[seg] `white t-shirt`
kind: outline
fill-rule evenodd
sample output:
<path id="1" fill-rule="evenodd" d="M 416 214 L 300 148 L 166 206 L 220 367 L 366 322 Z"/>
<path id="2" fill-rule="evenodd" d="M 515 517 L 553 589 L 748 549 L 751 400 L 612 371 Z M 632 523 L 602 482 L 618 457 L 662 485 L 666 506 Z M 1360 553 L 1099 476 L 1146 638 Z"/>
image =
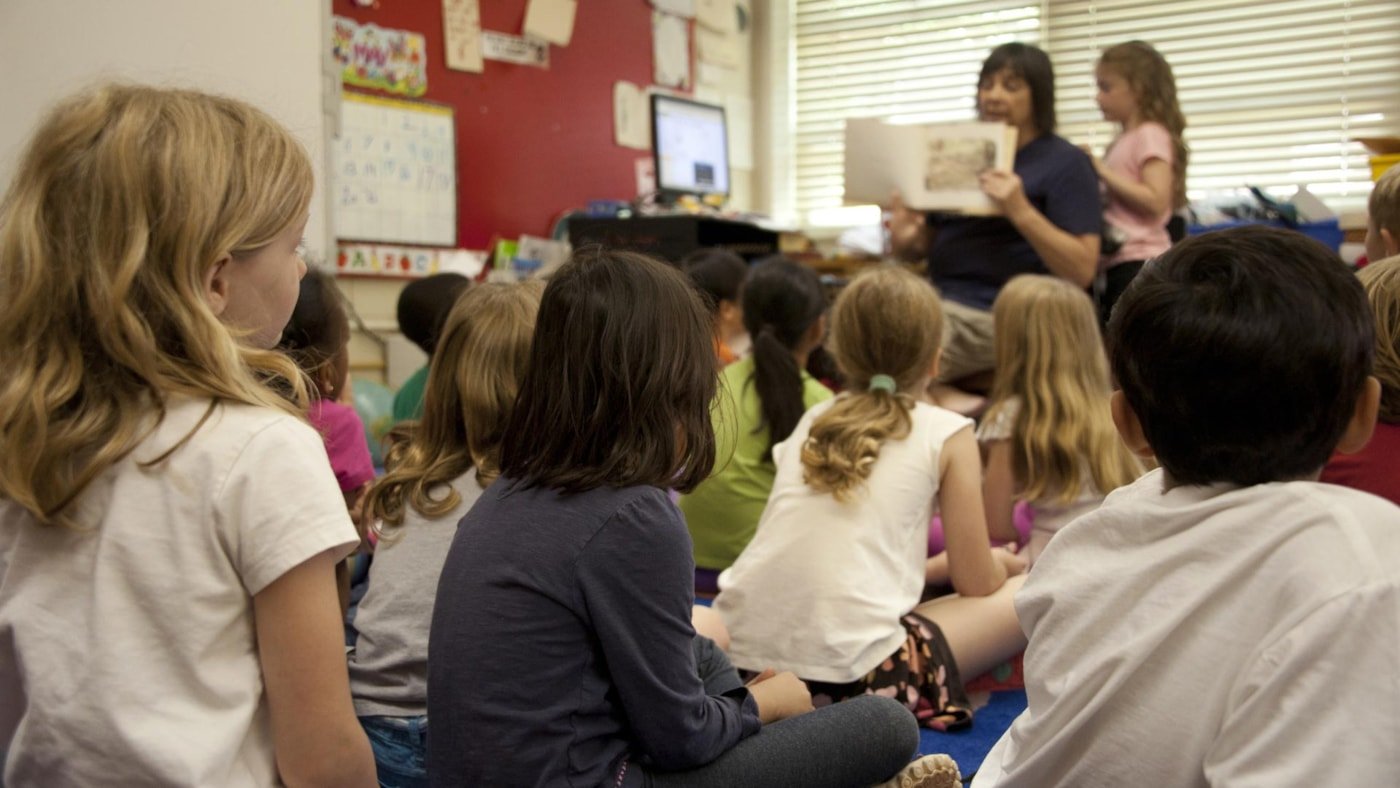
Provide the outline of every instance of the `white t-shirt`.
<path id="1" fill-rule="evenodd" d="M 718 581 L 721 591 L 714 604 L 731 634 L 730 660 L 739 668 L 788 670 L 805 679 L 837 683 L 856 681 L 896 651 L 907 637 L 899 618 L 916 606 L 924 589 L 928 531 L 939 487 L 939 456 L 947 438 L 973 424 L 969 419 L 926 403 L 915 404 L 910 435 L 903 439 L 885 441 L 865 485 L 843 504 L 830 493 L 815 491 L 803 482 L 800 454 L 814 420 L 841 397 L 809 409 L 788 439 L 774 448 L 777 477 L 753 541 Z"/>
<path id="2" fill-rule="evenodd" d="M 1024 556 L 1032 566 L 1052 537 L 1064 526 L 1076 518 L 1097 508 L 1105 496 L 1094 486 L 1088 462 L 1083 461 L 1080 468 L 1085 481 L 1076 497 L 1067 502 L 1055 500 L 1040 500 L 1028 502 L 1034 517 L 1032 529 Z M 976 436 L 979 444 L 1002 440 L 1010 440 L 1014 434 L 1014 427 L 1021 405 L 1020 397 L 1014 397 L 1007 400 L 991 419 L 983 422 L 978 426 Z"/>
<path id="3" fill-rule="evenodd" d="M 974 786 L 1274 786 L 1315 784 L 1373 786 L 1400 784 L 1400 578 L 1400 507 L 1366 493 L 1315 482 L 1177 487 L 1164 492 L 1160 468 L 1109 495 L 1100 509 L 1069 524 L 1056 536 L 1016 597 L 1017 613 L 1030 641 L 1024 661 L 1029 706 L 995 746 L 977 774 Z"/>
<path id="4" fill-rule="evenodd" d="M 76 502 L 80 529 L 36 525 L 25 509 L 0 500 L 0 751 L 8 746 L 5 785 L 101 785 L 266 786 L 279 784 L 255 635 L 251 597 L 296 566 L 328 549 L 344 555 L 358 542 L 319 436 L 305 423 L 269 409 L 238 405 L 220 405 L 187 443 L 158 466 L 141 466 L 180 442 L 208 410 L 208 401 L 174 400 L 165 419 L 138 448 L 91 483 Z"/>

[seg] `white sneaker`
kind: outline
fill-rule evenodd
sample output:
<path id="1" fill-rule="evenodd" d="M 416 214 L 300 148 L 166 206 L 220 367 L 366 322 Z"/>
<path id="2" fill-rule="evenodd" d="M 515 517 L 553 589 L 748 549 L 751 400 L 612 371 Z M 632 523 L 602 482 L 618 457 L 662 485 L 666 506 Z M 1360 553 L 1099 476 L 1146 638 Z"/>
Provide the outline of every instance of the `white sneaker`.
<path id="1" fill-rule="evenodd" d="M 960 774 L 956 763 L 946 754 L 932 754 L 923 756 L 909 764 L 896 775 L 875 788 L 961 788 Z"/>

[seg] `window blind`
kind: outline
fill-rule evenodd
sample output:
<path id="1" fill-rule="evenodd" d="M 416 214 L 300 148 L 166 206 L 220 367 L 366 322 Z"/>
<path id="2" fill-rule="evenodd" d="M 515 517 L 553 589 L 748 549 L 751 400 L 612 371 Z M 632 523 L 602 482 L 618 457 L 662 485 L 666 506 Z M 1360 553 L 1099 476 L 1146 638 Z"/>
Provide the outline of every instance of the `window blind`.
<path id="1" fill-rule="evenodd" d="M 793 29 L 796 66 L 794 133 L 795 205 L 804 223 L 811 225 L 845 225 L 868 222 L 879 216 L 873 209 L 841 210 L 843 186 L 843 121 L 849 117 L 893 116 L 923 120 L 966 120 L 975 116 L 976 82 L 981 63 L 990 49 L 1008 41 L 1040 42 L 1041 3 L 1024 0 L 980 0 L 973 2 L 941 0 L 796 0 Z"/>
<path id="2" fill-rule="evenodd" d="M 1091 143 L 1101 151 L 1118 129 L 1102 120 L 1094 100 L 1094 65 L 1102 48 L 1136 38 L 1154 45 L 1172 65 L 1187 126 L 1185 138 L 1191 150 L 1187 178 L 1188 196 L 1193 199 L 1254 185 L 1284 198 L 1302 184 L 1338 212 L 1363 212 L 1371 183 L 1367 152 L 1354 138 L 1400 132 L 1400 3 L 1392 0 L 1188 0 L 1142 3 L 1131 0 L 1083 0 L 1076 2 L 1051 2 L 1046 48 L 1056 67 L 1060 134 L 1074 141 Z"/>
<path id="3" fill-rule="evenodd" d="M 842 122 L 846 117 L 895 116 L 911 120 L 961 120 L 974 117 L 975 79 L 982 60 L 995 45 L 1014 40 L 1043 46 L 1054 61 L 1061 136 L 1102 149 L 1117 129 L 1102 120 L 1094 100 L 1093 65 L 1103 47 L 1135 38 L 1152 43 L 1174 66 L 1191 152 L 1187 186 L 1191 198 L 1255 184 L 1285 198 L 1301 183 L 1339 212 L 1362 211 L 1371 185 L 1366 151 L 1353 138 L 1400 133 L 1400 0 L 1185 0 L 1145 3 L 1134 0 L 1076 0 L 959 2 L 955 0 L 795 0 L 793 34 L 796 77 L 794 128 L 795 206 L 807 226 L 842 225 L 873 220 L 873 209 L 842 209 Z"/>

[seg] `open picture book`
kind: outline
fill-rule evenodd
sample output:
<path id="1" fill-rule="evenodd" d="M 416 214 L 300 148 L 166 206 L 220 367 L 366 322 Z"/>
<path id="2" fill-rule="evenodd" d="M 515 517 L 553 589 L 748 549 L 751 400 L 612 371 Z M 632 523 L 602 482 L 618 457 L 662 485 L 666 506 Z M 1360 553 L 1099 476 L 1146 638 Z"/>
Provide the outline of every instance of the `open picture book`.
<path id="1" fill-rule="evenodd" d="M 999 122 L 968 122 L 913 125 L 896 125 L 877 118 L 848 119 L 845 126 L 844 199 L 847 204 L 887 204 L 893 191 L 899 191 L 910 209 L 980 215 L 998 215 L 996 204 L 981 191 L 979 175 L 990 169 L 1012 170 L 1018 137 L 1015 128 Z"/>

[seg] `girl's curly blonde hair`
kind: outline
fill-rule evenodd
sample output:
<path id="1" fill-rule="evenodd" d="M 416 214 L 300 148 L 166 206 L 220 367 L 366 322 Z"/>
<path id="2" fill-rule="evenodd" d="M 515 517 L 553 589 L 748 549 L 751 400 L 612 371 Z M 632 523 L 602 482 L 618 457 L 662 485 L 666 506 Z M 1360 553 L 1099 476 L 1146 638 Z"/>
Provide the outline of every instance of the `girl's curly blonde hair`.
<path id="1" fill-rule="evenodd" d="M 0 497 L 24 507 L 39 523 L 71 525 L 70 506 L 95 478 L 134 449 L 159 423 L 172 396 L 208 399 L 210 412 L 221 400 L 293 411 L 306 400 L 305 380 L 283 354 L 242 344 L 205 301 L 206 277 L 218 259 L 253 256 L 306 214 L 312 191 L 312 168 L 303 147 L 271 117 L 243 102 L 195 91 L 107 84 L 69 99 L 52 110 L 31 139 L 0 209 L 0 384 Z M 147 464 L 158 464 L 189 439 L 189 435 Z M 291 401 L 266 384 L 280 378 Z"/>
<path id="2" fill-rule="evenodd" d="M 938 294 L 928 281 L 896 266 L 883 266 L 858 275 L 839 295 L 832 308 L 829 348 L 849 387 L 812 425 L 801 453 L 804 481 L 815 490 L 832 493 L 838 500 L 847 501 L 870 475 L 884 441 L 907 438 L 913 423 L 911 415 L 921 384 L 931 372 L 940 347 L 943 312 Z M 871 382 L 878 374 L 892 378 L 894 391 L 871 387 Z"/>

